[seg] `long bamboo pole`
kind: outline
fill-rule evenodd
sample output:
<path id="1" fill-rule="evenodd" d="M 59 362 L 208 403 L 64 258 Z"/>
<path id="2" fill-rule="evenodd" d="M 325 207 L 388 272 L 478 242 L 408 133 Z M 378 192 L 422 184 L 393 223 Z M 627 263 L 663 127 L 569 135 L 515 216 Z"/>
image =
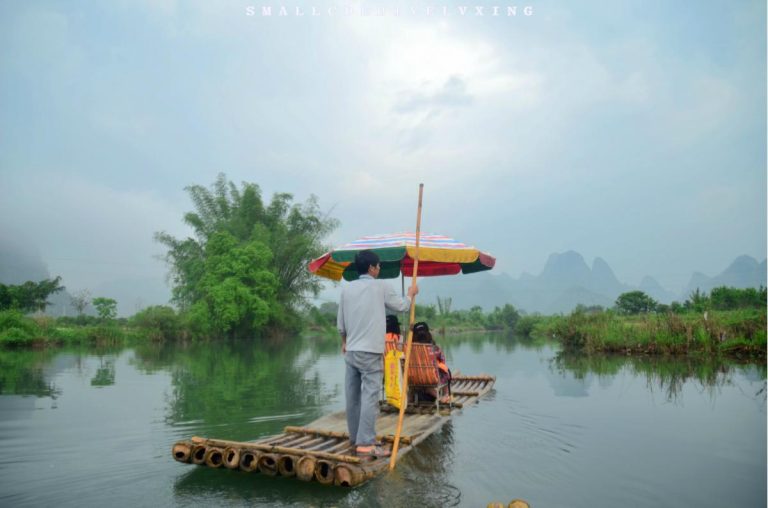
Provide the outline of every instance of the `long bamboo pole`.
<path id="1" fill-rule="evenodd" d="M 408 375 L 410 357 L 413 334 L 413 323 L 415 319 L 415 294 L 412 299 L 410 308 L 409 325 L 405 351 L 405 357 L 403 379 L 399 417 L 392 449 L 389 466 L 390 471 L 394 469 L 397 460 L 397 456 L 405 411 L 407 405 Z M 422 207 L 423 189 L 424 185 L 420 182 L 419 189 L 415 246 L 413 272 L 411 285 L 416 286 L 417 281 L 419 258 L 420 234 Z"/>

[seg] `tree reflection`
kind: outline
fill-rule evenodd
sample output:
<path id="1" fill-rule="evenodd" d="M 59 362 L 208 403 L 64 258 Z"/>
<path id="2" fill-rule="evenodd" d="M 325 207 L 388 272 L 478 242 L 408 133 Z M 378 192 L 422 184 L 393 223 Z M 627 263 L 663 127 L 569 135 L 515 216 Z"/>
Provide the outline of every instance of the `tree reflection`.
<path id="1" fill-rule="evenodd" d="M 39 352 L 31 351 L 0 350 L 0 395 L 27 395 L 56 398 L 60 394 L 60 390 L 52 382 L 47 380 L 45 368 L 56 354 L 48 351 Z"/>
<path id="2" fill-rule="evenodd" d="M 91 380 L 91 386 L 102 387 L 107 386 L 111 386 L 115 384 L 115 358 L 108 358 L 100 357 L 100 364 L 95 374 Z"/>
<path id="3" fill-rule="evenodd" d="M 765 363 L 740 363 L 736 360 L 713 357 L 700 358 L 696 357 L 641 356 L 605 355 L 577 355 L 560 352 L 551 360 L 550 367 L 561 375 L 568 373 L 581 380 L 585 379 L 588 375 L 596 375 L 610 384 L 610 380 L 624 369 L 637 376 L 644 376 L 649 390 L 662 392 L 668 401 L 676 402 L 681 400 L 683 388 L 688 382 L 697 382 L 713 399 L 721 387 L 733 384 L 733 377 L 736 372 L 753 381 L 762 380 L 763 386 L 754 396 L 765 398 L 766 368 Z"/>
<path id="4" fill-rule="evenodd" d="M 196 430 L 236 441 L 252 439 L 258 434 L 280 431 L 288 418 L 295 425 L 318 418 L 333 394 L 325 391 L 320 377 L 309 373 L 318 356 L 299 338 L 273 345 L 251 341 L 240 341 L 194 344 L 185 346 L 144 346 L 136 349 L 136 367 L 144 370 L 168 369 L 171 374 L 172 392 L 168 400 L 167 421 L 172 424 L 184 424 L 188 422 L 201 422 Z M 224 436 L 220 428 L 223 424 L 228 426 Z M 253 429 L 255 423 L 260 429 Z"/>

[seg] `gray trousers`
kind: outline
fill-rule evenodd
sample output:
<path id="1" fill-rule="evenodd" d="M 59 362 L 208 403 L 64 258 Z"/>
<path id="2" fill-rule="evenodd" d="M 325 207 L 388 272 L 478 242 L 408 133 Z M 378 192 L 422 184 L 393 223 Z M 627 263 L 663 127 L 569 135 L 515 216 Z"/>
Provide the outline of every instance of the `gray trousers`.
<path id="1" fill-rule="evenodd" d="M 350 441 L 359 446 L 366 446 L 375 443 L 375 425 L 379 410 L 379 402 L 383 380 L 383 354 L 358 351 L 347 351 L 345 355 L 346 371 L 345 380 L 346 410 L 348 429 Z"/>

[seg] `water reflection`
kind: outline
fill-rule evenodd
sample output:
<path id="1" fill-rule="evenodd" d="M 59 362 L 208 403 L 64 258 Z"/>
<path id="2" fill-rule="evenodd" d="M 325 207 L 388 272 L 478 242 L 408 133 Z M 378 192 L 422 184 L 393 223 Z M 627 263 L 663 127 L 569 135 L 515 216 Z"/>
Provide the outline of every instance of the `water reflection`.
<path id="1" fill-rule="evenodd" d="M 766 364 L 741 364 L 737 361 L 613 356 L 570 356 L 557 353 L 556 345 L 497 334 L 472 333 L 437 338 L 452 367 L 468 374 L 486 373 L 497 376 L 495 390 L 478 405 L 466 408 L 399 462 L 397 469 L 353 489 L 339 489 L 289 479 L 178 464 L 167 453 L 174 441 L 200 435 L 245 441 L 280 432 L 287 425 L 301 425 L 343 408 L 343 360 L 336 335 L 292 339 L 278 345 L 254 341 L 199 344 L 149 344 L 129 349 L 79 349 L 32 351 L 0 351 L 0 444 L 5 452 L 0 464 L 0 505 L 59 506 L 180 506 L 484 506 L 490 501 L 525 497 L 535 506 L 657 506 L 677 502 L 686 506 L 755 506 L 764 503 Z"/>
<path id="2" fill-rule="evenodd" d="M 54 357 L 54 353 L 46 351 L 42 352 L 32 351 L 8 351 L 0 350 L 0 395 L 19 395 L 54 398 L 60 394 L 59 390 L 46 374 L 46 368 Z"/>
<path id="3" fill-rule="evenodd" d="M 102 387 L 114 385 L 115 381 L 115 358 L 113 357 L 108 358 L 102 357 L 100 360 L 100 364 L 90 382 L 91 386 Z"/>
<path id="4" fill-rule="evenodd" d="M 722 387 L 733 385 L 733 377 L 737 374 L 752 382 L 762 382 L 762 386 L 751 396 L 765 400 L 766 392 L 766 363 L 740 363 L 736 360 L 720 358 L 623 356 L 624 355 L 577 355 L 558 352 L 550 362 L 550 370 L 556 374 L 550 381 L 557 395 L 574 396 L 587 396 L 589 385 L 595 380 L 603 387 L 609 387 L 620 372 L 627 371 L 632 375 L 645 379 L 647 389 L 652 393 L 661 392 L 668 402 L 678 403 L 682 402 L 683 389 L 689 382 L 695 382 L 712 400 L 716 397 Z"/>
<path id="5" fill-rule="evenodd" d="M 216 344 L 194 344 L 178 347 L 150 345 L 137 348 L 135 365 L 139 370 L 150 371 L 162 368 L 171 372 L 172 392 L 167 401 L 167 424 L 184 426 L 192 423 L 200 432 L 222 434 L 232 440 L 247 440 L 278 431 L 284 426 L 297 419 L 308 421 L 321 416 L 321 409 L 334 394 L 333 390 L 324 390 L 325 386 L 318 373 L 312 370 L 318 355 L 305 339 L 295 338 L 278 345 L 254 341 L 235 341 Z"/>

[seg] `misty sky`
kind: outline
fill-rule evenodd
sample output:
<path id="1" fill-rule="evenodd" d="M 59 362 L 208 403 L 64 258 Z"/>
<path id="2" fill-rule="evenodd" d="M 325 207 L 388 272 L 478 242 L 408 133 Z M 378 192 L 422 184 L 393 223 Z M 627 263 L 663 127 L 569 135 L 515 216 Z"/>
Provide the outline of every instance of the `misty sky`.
<path id="1" fill-rule="evenodd" d="M 183 188 L 191 184 L 210 185 L 220 171 L 233 180 L 259 183 L 267 199 L 275 191 L 293 193 L 300 202 L 313 193 L 341 224 L 330 242 L 343 243 L 362 235 L 410 230 L 415 228 L 418 182 L 425 184 L 422 230 L 449 235 L 495 254 L 499 272 L 538 274 L 550 253 L 576 249 L 590 263 L 596 255 L 606 260 L 623 283 L 636 284 L 648 273 L 673 292 L 681 290 L 694 270 L 715 276 L 740 254 L 766 257 L 766 6 L 763 0 L 730 3 L 705 0 L 508 1 L 345 1 L 213 2 L 208 0 L 16 1 L 0 2 L 0 239 L 33 247 L 69 290 L 94 287 L 112 279 L 162 279 L 166 271 L 153 232 L 188 234 L 180 219 L 192 206 Z M 320 16 L 295 16 L 295 9 L 318 7 Z M 362 9 L 387 6 L 382 16 L 361 15 Z M 267 4 L 275 8 L 271 18 L 260 15 Z M 505 16 L 507 6 L 518 6 L 517 16 Z M 484 17 L 474 14 L 474 5 L 483 6 Z M 501 6 L 500 16 L 491 16 L 493 5 Z M 281 4 L 290 15 L 277 16 Z M 471 6 L 463 17 L 457 7 Z"/>

